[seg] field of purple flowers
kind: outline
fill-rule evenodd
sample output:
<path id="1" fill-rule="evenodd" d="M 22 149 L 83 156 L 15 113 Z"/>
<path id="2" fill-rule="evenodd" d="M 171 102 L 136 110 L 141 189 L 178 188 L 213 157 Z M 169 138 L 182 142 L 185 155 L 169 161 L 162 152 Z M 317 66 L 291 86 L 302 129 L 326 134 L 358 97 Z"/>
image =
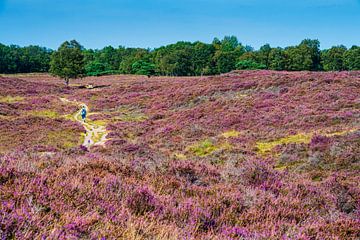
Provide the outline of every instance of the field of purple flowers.
<path id="1" fill-rule="evenodd" d="M 360 72 L 304 72 L 236 71 L 225 75 L 208 77 L 162 77 L 116 76 L 92 77 L 74 81 L 69 89 L 63 86 L 61 81 L 46 75 L 20 75 L 0 77 L 0 237 L 7 239 L 360 239 Z M 81 124 L 69 117 L 78 110 L 78 106 L 64 102 L 60 98 L 86 103 L 90 110 L 88 119 L 107 127 L 108 134 L 105 146 L 94 146 L 88 149 L 82 146 L 85 130 Z"/>

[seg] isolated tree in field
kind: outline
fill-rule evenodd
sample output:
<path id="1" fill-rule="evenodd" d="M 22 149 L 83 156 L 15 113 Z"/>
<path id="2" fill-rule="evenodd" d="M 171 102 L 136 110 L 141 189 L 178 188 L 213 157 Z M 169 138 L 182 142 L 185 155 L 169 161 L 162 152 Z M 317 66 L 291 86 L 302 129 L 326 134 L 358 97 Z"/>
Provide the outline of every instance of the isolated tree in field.
<path id="1" fill-rule="evenodd" d="M 65 80 L 66 85 L 68 85 L 70 79 L 75 79 L 82 75 L 84 71 L 84 56 L 82 52 L 82 46 L 75 40 L 69 41 L 64 42 L 58 49 L 58 50 L 53 53 L 51 57 L 50 68 L 50 73 L 59 77 Z"/>

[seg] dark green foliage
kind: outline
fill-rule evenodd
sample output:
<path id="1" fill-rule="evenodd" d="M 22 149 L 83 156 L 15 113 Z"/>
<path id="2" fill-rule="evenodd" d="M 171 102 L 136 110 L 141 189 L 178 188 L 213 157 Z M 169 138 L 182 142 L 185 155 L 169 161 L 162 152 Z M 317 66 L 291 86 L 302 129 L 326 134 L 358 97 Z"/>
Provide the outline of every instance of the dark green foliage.
<path id="1" fill-rule="evenodd" d="M 132 68 L 133 73 L 139 75 L 145 75 L 149 77 L 155 75 L 155 65 L 146 61 L 140 60 L 133 63 Z"/>
<path id="2" fill-rule="evenodd" d="M 229 72 L 236 69 L 236 62 L 238 58 L 246 52 L 245 48 L 240 44 L 235 36 L 225 36 L 223 40 L 219 41 L 218 39 L 214 39 L 213 44 L 213 45 L 216 50 L 213 59 L 215 66 L 215 73 L 224 73 Z"/>
<path id="3" fill-rule="evenodd" d="M 341 71 L 346 69 L 346 67 L 344 61 L 344 56 L 347 49 L 345 46 L 337 46 L 335 47 L 330 48 L 332 49 L 324 50 L 322 53 L 322 61 L 323 69 L 326 71 Z"/>
<path id="4" fill-rule="evenodd" d="M 241 60 L 243 61 L 239 61 L 236 65 L 236 69 L 241 70 L 251 70 L 262 69 L 266 69 L 266 65 L 259 63 L 256 62 L 252 60 Z"/>
<path id="5" fill-rule="evenodd" d="M 269 61 L 269 65 L 268 68 L 272 70 L 284 70 L 286 65 L 286 56 L 284 50 L 281 48 L 272 48 L 269 54 L 268 61 Z"/>
<path id="6" fill-rule="evenodd" d="M 262 65 L 263 65 L 268 69 L 270 65 L 270 59 L 269 57 L 272 49 L 270 45 L 269 44 L 265 44 L 267 45 L 262 46 L 258 52 L 258 62 Z"/>
<path id="7" fill-rule="evenodd" d="M 85 66 L 85 72 L 87 76 L 99 76 L 104 75 L 103 73 L 110 70 L 107 70 L 106 65 L 104 63 L 97 61 L 99 60 L 93 60 L 95 61 L 88 62 Z"/>
<path id="8" fill-rule="evenodd" d="M 286 61 L 286 70 L 297 71 L 306 70 L 310 71 L 314 71 L 321 70 L 320 59 L 320 44 L 318 40 L 305 39 L 297 46 L 293 47 L 289 47 L 285 49 Z"/>
<path id="9" fill-rule="evenodd" d="M 216 72 L 219 73 L 224 73 L 229 72 L 235 69 L 235 65 L 237 57 L 236 53 L 233 51 L 224 51 L 226 52 L 221 51 L 217 51 L 215 54 L 214 59 L 216 63 Z"/>
<path id="10" fill-rule="evenodd" d="M 141 60 L 146 61 L 150 61 L 150 54 L 149 50 L 145 49 L 137 48 L 119 48 L 119 52 L 122 60 L 118 68 L 122 74 L 133 74 L 134 72 L 132 68 L 133 64 L 138 61 Z"/>
<path id="11" fill-rule="evenodd" d="M 213 73 L 214 66 L 214 62 L 212 58 L 215 52 L 215 47 L 211 44 L 207 44 L 200 42 L 196 42 L 194 46 L 194 54 L 193 58 L 194 70 L 194 74 L 197 75 L 208 75 Z"/>
<path id="12" fill-rule="evenodd" d="M 195 65 L 196 52 L 195 48 L 195 44 L 188 42 L 178 42 L 178 43 L 165 46 L 154 50 L 153 55 L 153 59 L 157 69 L 156 68 L 157 72 L 161 75 L 180 76 L 186 76 L 195 75 L 196 66 Z"/>
<path id="13" fill-rule="evenodd" d="M 49 69 L 50 56 L 52 51 L 48 49 L 42 47 L 36 46 L 20 47 L 15 45 L 5 46 L 7 45 L 0 44 L 0 73 L 17 73 L 40 72 L 47 72 Z"/>
<path id="14" fill-rule="evenodd" d="M 360 47 L 354 46 L 348 50 L 343 45 L 320 51 L 320 44 L 318 40 L 305 39 L 299 45 L 282 48 L 273 48 L 267 43 L 258 50 L 254 50 L 251 46 L 241 44 L 235 36 L 226 36 L 222 39 L 214 38 L 211 44 L 200 42 L 186 42 L 182 41 L 154 49 L 132 48 L 108 46 L 98 50 L 84 49 L 79 45 L 76 51 L 78 56 L 83 55 L 84 68 L 81 72 L 81 56 L 71 68 L 76 67 L 77 76 L 84 74 L 88 76 L 97 76 L 109 74 L 133 74 L 179 76 L 194 76 L 219 74 L 229 72 L 235 69 L 262 69 L 296 71 L 324 71 L 360 70 Z M 49 72 L 51 50 L 35 46 L 21 47 L 14 45 L 7 46 L 0 44 L 0 73 Z M 68 76 L 74 77 L 74 73 L 66 67 Z M 54 75 L 55 67 L 50 70 Z M 68 60 L 61 63 L 66 66 Z M 54 56 L 59 55 L 55 52 Z"/>
<path id="15" fill-rule="evenodd" d="M 344 57 L 345 66 L 347 70 L 360 70 L 360 47 L 358 46 L 354 46 L 345 52 Z"/>
<path id="16" fill-rule="evenodd" d="M 69 85 L 69 79 L 74 79 L 80 77 L 84 72 L 84 56 L 82 52 L 82 47 L 77 41 L 73 40 L 69 42 L 68 41 L 64 42 L 58 49 L 58 50 L 53 53 L 51 57 L 50 68 L 50 72 L 54 75 L 64 79 L 66 84 Z"/>

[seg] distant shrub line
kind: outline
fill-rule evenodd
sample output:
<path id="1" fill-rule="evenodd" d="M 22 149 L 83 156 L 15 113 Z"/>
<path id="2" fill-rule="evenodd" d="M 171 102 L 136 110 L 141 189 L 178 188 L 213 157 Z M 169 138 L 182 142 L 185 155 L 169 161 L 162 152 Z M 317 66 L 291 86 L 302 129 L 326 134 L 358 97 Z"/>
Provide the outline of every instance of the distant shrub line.
<path id="1" fill-rule="evenodd" d="M 229 72 L 236 69 L 243 70 L 253 70 L 260 69 L 296 71 L 329 71 L 360 70 L 360 46 L 353 46 L 349 49 L 342 45 L 329 48 L 331 49 L 320 50 L 320 42 L 317 40 L 305 39 L 299 45 L 282 48 L 274 48 L 267 44 L 256 50 L 249 46 L 242 45 L 235 36 L 227 36 L 220 40 L 216 37 L 211 44 L 200 42 L 186 42 L 182 41 L 153 49 L 117 47 L 108 46 L 101 49 L 86 49 L 80 45 L 83 56 L 83 75 L 90 76 L 96 76 L 114 74 L 164 75 L 171 76 L 194 76 L 219 74 Z M 7 46 L 0 43 L 0 73 L 49 72 L 51 57 L 57 52 L 47 48 L 36 46 L 21 47 L 14 45 Z"/>

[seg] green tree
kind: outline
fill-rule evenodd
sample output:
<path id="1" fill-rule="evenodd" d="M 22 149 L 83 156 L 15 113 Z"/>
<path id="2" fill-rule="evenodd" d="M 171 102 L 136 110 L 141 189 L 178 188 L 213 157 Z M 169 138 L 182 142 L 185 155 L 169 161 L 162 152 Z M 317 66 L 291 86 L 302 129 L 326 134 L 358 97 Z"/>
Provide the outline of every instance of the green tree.
<path id="1" fill-rule="evenodd" d="M 217 51 L 214 56 L 214 60 L 216 64 L 216 69 L 217 73 L 226 73 L 236 69 L 235 64 L 236 64 L 236 60 L 238 57 L 238 55 L 234 52 L 236 51 Z"/>
<path id="2" fill-rule="evenodd" d="M 83 47 L 75 40 L 71 40 L 70 42 L 67 41 L 61 44 L 57 51 L 54 52 L 51 57 L 50 68 L 50 72 L 54 75 L 64 79 L 67 86 L 69 84 L 69 80 L 77 78 L 84 73 L 84 56 L 82 52 Z"/>
<path id="3" fill-rule="evenodd" d="M 269 57 L 271 50 L 272 50 L 270 45 L 268 44 L 264 44 L 266 45 L 262 46 L 258 52 L 257 56 L 258 60 L 259 63 L 266 66 L 266 68 L 269 68 L 270 62 Z"/>
<path id="4" fill-rule="evenodd" d="M 240 56 L 246 52 L 245 48 L 238 40 L 235 36 L 225 36 L 220 42 L 216 37 L 214 40 L 212 44 L 216 50 L 213 59 L 215 71 L 212 72 L 216 73 L 224 73 L 229 72 L 235 69 L 236 69 L 236 61 Z"/>
<path id="5" fill-rule="evenodd" d="M 85 65 L 85 71 L 86 75 L 91 76 L 99 76 L 104 72 L 106 71 L 106 67 L 104 63 L 97 61 L 99 60 L 95 60 L 90 62 Z"/>
<path id="6" fill-rule="evenodd" d="M 353 46 L 345 52 L 344 56 L 344 60 L 345 66 L 347 70 L 360 70 L 360 47 L 358 46 Z"/>
<path id="7" fill-rule="evenodd" d="M 286 59 L 286 70 L 297 71 L 305 70 L 312 71 L 316 71 L 321 69 L 320 60 L 320 44 L 318 40 L 304 39 L 298 46 L 292 47 L 288 47 L 285 49 Z"/>
<path id="8" fill-rule="evenodd" d="M 344 57 L 345 53 L 348 49 L 344 46 L 343 45 L 339 46 L 333 47 L 331 49 L 325 50 L 322 52 L 321 56 L 323 68 L 326 71 L 340 71 L 345 70 Z"/>
<path id="9" fill-rule="evenodd" d="M 268 68 L 272 70 L 276 70 L 278 71 L 285 70 L 286 62 L 286 56 L 283 49 L 281 48 L 272 48 L 269 54 L 269 66 Z"/>
<path id="10" fill-rule="evenodd" d="M 155 75 L 155 65 L 146 61 L 142 60 L 140 60 L 133 63 L 132 68 L 133 73 L 139 75 L 145 75 L 149 77 Z"/>
<path id="11" fill-rule="evenodd" d="M 207 44 L 200 42 L 196 42 L 194 46 L 193 65 L 194 63 L 194 74 L 197 75 L 207 75 L 212 73 L 211 69 L 215 68 L 214 67 L 214 63 L 212 59 L 213 56 L 215 52 L 215 47 L 211 44 Z"/>
<path id="12" fill-rule="evenodd" d="M 24 47 L 19 49 L 20 53 L 20 63 L 18 71 L 21 72 L 46 72 L 48 71 L 50 66 L 49 65 L 51 53 L 51 50 L 37 46 L 27 46 L 29 47 Z"/>
<path id="13" fill-rule="evenodd" d="M 188 42 L 177 42 L 176 44 L 172 44 L 155 49 L 153 56 L 154 63 L 155 63 L 157 68 L 157 72 L 162 75 L 181 76 L 187 76 L 195 74 L 196 62 L 194 63 L 195 49 L 192 43 Z"/>
<path id="14" fill-rule="evenodd" d="M 140 48 L 127 48 L 125 49 L 121 49 L 121 56 L 122 60 L 119 66 L 119 69 L 121 73 L 126 74 L 133 74 L 134 72 L 132 68 L 133 64 L 137 61 L 141 60 L 145 61 L 150 62 L 150 55 L 149 50 Z"/>

